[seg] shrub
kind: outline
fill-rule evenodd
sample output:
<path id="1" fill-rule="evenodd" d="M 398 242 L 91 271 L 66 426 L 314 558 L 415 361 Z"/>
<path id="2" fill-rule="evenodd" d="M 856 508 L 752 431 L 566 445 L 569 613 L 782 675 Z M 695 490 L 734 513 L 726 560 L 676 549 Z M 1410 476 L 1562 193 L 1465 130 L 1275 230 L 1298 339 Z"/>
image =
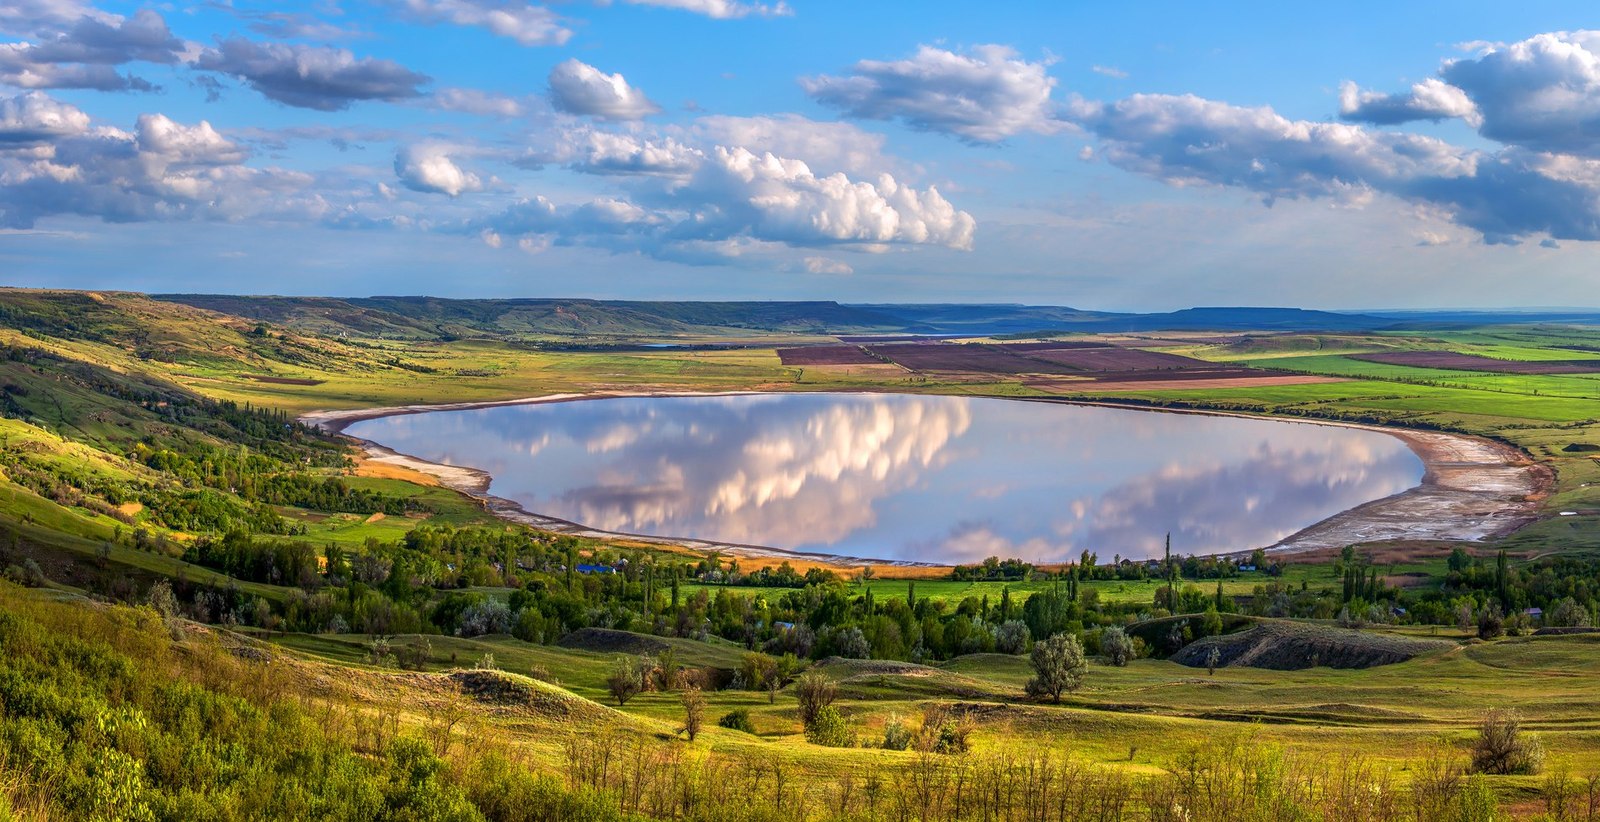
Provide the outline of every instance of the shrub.
<path id="1" fill-rule="evenodd" d="M 1026 685 L 1026 691 L 1029 696 L 1040 698 L 1048 697 L 1055 702 L 1060 702 L 1062 693 L 1074 690 L 1081 684 L 1086 665 L 1082 646 L 1076 636 L 1063 633 L 1058 633 L 1041 642 L 1035 644 L 1031 656 L 1031 662 L 1036 674 Z"/>
<path id="2" fill-rule="evenodd" d="M 512 616 L 508 605 L 502 601 L 491 597 L 467 606 L 461 613 L 457 635 L 465 637 L 471 637 L 492 634 L 505 634 L 512 632 Z"/>
<path id="3" fill-rule="evenodd" d="M 798 677 L 795 682 L 795 692 L 798 702 L 799 717 L 804 727 L 809 730 L 815 723 L 821 712 L 832 705 L 837 696 L 837 685 L 830 679 L 822 674 L 811 672 Z"/>
<path id="4" fill-rule="evenodd" d="M 970 717 L 955 712 L 948 706 L 940 704 L 930 704 L 924 707 L 923 723 L 918 736 L 918 750 L 944 754 L 965 753 L 970 747 L 968 739 L 973 729 L 973 723 Z"/>
<path id="5" fill-rule="evenodd" d="M 1104 630 L 1100 639 L 1101 651 L 1109 663 L 1119 667 L 1126 666 L 1135 656 L 1135 649 L 1132 641 L 1121 627 L 1111 627 Z"/>
<path id="6" fill-rule="evenodd" d="M 396 656 L 392 653 L 389 639 L 385 637 L 377 637 L 370 642 L 368 648 L 368 663 L 376 667 L 395 667 L 397 663 Z"/>
<path id="7" fill-rule="evenodd" d="M 398 665 L 403 668 L 421 671 L 432 654 L 431 642 L 425 638 L 420 638 L 414 642 L 408 643 L 393 649 Z"/>
<path id="8" fill-rule="evenodd" d="M 717 722 L 720 727 L 743 732 L 754 735 L 756 731 L 750 719 L 749 709 L 744 708 L 738 708 L 722 716 Z"/>
<path id="9" fill-rule="evenodd" d="M 1480 724 L 1479 735 L 1472 748 L 1472 770 L 1477 773 L 1502 775 L 1509 774 L 1537 774 L 1541 768 L 1544 754 L 1543 748 L 1537 739 L 1522 733 L 1520 714 L 1514 710 L 1502 709 L 1490 709 Z"/>
<path id="10" fill-rule="evenodd" d="M 47 582 L 46 578 L 37 562 L 31 558 L 25 558 L 21 565 L 12 565 L 7 567 L 5 571 L 5 577 L 13 583 L 27 587 L 43 587 Z"/>
<path id="11" fill-rule="evenodd" d="M 853 730 L 840 712 L 830 704 L 821 708 L 806 727 L 806 739 L 813 744 L 829 747 L 854 747 L 856 742 Z"/>
<path id="12" fill-rule="evenodd" d="M 1001 624 L 996 631 L 995 643 L 997 651 L 1004 654 L 1019 655 L 1027 652 L 1030 639 L 1029 632 L 1025 623 L 1019 620 L 1011 620 Z"/>
<path id="13" fill-rule="evenodd" d="M 648 671 L 641 663 L 640 659 L 621 656 L 614 661 L 613 668 L 606 681 L 609 693 L 617 700 L 619 706 L 625 705 L 628 700 L 643 690 L 645 676 Z"/>
<path id="14" fill-rule="evenodd" d="M 909 749 L 914 736 L 898 714 L 891 714 L 885 724 L 884 738 L 881 747 L 887 750 L 902 751 Z"/>

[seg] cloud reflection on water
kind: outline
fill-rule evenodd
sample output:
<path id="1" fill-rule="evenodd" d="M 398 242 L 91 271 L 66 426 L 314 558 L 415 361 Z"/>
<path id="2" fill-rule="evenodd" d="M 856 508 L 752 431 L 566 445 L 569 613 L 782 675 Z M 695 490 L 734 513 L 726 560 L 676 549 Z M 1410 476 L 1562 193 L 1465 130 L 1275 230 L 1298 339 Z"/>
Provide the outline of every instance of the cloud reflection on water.
<path id="1" fill-rule="evenodd" d="M 495 477 L 492 491 L 538 511 L 606 530 L 678 536 L 889 558 L 969 562 L 993 555 L 1055 560 L 1093 549 L 1101 558 L 1155 556 L 1168 530 L 1183 552 L 1243 549 L 1269 544 L 1334 513 L 1403 490 L 1421 479 L 1421 462 L 1397 440 L 1378 433 L 1311 425 L 962 398 L 889 395 L 769 395 L 709 398 L 642 398 L 456 411 L 365 421 L 351 432 L 425 459 L 482 467 Z"/>

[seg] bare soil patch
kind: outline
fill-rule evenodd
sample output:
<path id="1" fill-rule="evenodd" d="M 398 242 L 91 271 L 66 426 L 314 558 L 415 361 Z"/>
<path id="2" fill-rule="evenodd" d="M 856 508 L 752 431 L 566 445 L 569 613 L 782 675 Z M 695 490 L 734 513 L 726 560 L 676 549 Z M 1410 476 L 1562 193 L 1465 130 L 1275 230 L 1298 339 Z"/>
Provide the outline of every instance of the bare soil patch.
<path id="1" fill-rule="evenodd" d="M 440 484 L 438 479 L 431 474 L 398 464 L 383 462 L 363 456 L 357 458 L 354 472 L 356 476 L 372 478 L 400 480 L 423 486 L 434 487 Z"/>
<path id="2" fill-rule="evenodd" d="M 1097 372 L 1113 372 L 1186 369 L 1215 369 L 1215 364 L 1184 356 L 1134 348 L 1103 347 L 1105 348 L 1050 350 L 1032 352 L 1034 358 L 1082 371 Z"/>
<path id="3" fill-rule="evenodd" d="M 783 366 L 864 365 L 876 365 L 883 364 L 882 360 L 867 353 L 860 345 L 840 345 L 838 346 L 817 346 L 777 349 L 777 353 Z"/>
<path id="4" fill-rule="evenodd" d="M 1009 375 L 1015 374 L 1065 372 L 1072 370 L 1058 365 L 1009 353 L 996 346 L 926 343 L 922 344 L 897 344 L 868 346 L 870 352 L 889 359 L 909 369 L 919 371 L 942 371 L 975 372 Z"/>
<path id="5" fill-rule="evenodd" d="M 663 640 L 623 631 L 590 627 L 575 631 L 561 638 L 557 644 L 566 648 L 604 653 L 627 654 L 656 654 L 668 649 L 671 645 Z"/>

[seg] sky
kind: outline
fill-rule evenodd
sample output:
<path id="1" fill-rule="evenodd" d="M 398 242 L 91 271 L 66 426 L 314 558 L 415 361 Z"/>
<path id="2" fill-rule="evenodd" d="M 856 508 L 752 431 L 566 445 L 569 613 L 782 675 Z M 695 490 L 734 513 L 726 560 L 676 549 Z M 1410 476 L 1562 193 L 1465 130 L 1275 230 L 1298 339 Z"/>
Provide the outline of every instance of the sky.
<path id="1" fill-rule="evenodd" d="M 71 0 L 0 1 L 0 285 L 214 293 L 679 299 L 829 299 L 847 302 L 1023 302 L 1142 312 L 1200 305 L 1274 305 L 1329 309 L 1600 306 L 1600 40 L 1590 4 L 1477 2 L 1343 3 L 834 2 L 829 0 L 324 0 L 308 3 L 151 4 Z"/>

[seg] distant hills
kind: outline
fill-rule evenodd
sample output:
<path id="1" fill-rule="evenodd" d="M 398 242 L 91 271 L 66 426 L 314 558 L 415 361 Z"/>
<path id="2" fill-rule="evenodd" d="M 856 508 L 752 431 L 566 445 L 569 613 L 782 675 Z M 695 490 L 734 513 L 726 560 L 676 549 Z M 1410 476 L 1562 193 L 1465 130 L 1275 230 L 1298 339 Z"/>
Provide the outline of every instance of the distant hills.
<path id="1" fill-rule="evenodd" d="M 904 321 L 866 309 L 827 301 L 795 302 L 664 302 L 569 299 L 449 299 L 425 297 L 320 298 L 171 294 L 154 298 L 321 334 L 435 339 L 486 336 L 588 335 L 625 337 L 739 332 L 743 331 L 811 333 L 905 331 Z"/>
<path id="2" fill-rule="evenodd" d="M 846 304 L 830 301 L 633 301 L 547 298 L 531 299 L 449 299 L 426 297 L 389 297 L 344 298 L 167 294 L 153 298 L 316 334 L 405 339 L 448 339 L 482 337 L 594 336 L 620 339 L 682 335 L 735 335 L 741 333 L 986 335 L 1175 331 L 1362 331 L 1503 323 L 1550 322 L 1600 324 L 1600 311 L 1380 311 L 1352 313 L 1271 307 L 1202 307 L 1148 314 L 1092 311 L 1061 306 L 1004 304 Z"/>

